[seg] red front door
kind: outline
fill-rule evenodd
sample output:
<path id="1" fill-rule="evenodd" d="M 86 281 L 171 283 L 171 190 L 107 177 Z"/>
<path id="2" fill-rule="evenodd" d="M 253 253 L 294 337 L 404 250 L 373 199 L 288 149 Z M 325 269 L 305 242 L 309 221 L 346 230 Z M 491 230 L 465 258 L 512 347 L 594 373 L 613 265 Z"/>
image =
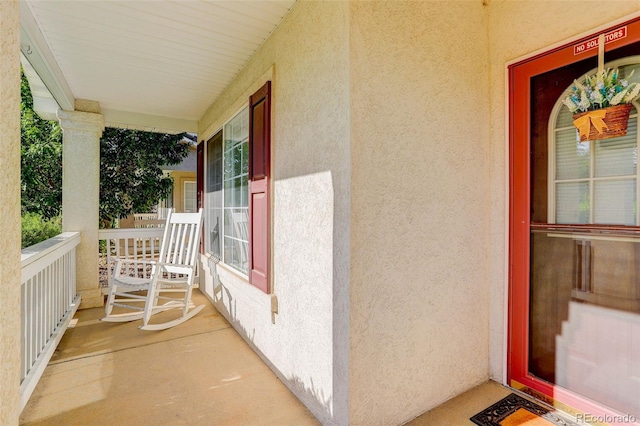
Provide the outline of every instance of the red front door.
<path id="1" fill-rule="evenodd" d="M 640 211 L 640 169 L 637 165 L 639 147 L 637 131 L 638 112 L 633 108 L 628 137 L 582 143 L 576 140 L 569 112 L 559 113 L 558 101 L 574 80 L 597 67 L 598 48 L 592 49 L 596 34 L 509 67 L 510 142 L 510 281 L 508 376 L 511 385 L 577 410 L 585 421 L 608 420 L 600 423 L 629 424 L 640 420 Z M 640 65 L 640 19 L 602 31 L 612 35 L 607 38 L 605 62 L 627 71 Z"/>

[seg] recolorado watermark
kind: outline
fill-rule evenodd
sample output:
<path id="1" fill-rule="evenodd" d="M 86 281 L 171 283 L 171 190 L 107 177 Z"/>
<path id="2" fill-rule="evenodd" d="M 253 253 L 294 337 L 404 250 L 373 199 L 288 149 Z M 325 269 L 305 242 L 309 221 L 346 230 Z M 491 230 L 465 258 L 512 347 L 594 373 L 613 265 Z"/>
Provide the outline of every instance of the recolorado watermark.
<path id="1" fill-rule="evenodd" d="M 578 413 L 576 416 L 576 420 L 580 423 L 590 424 L 593 423 L 609 423 L 626 424 L 624 423 L 633 424 L 639 420 L 635 416 L 631 415 L 611 415 L 609 414 L 597 415 Z"/>

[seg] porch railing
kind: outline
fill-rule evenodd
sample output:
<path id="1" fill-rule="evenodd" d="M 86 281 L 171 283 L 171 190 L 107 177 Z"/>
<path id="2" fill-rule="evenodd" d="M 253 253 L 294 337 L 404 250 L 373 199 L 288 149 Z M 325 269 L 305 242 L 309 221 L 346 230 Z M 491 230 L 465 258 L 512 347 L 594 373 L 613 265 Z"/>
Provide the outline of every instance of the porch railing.
<path id="1" fill-rule="evenodd" d="M 80 304 L 80 297 L 76 292 L 76 248 L 80 242 L 80 232 L 65 232 L 55 237 L 22 250 L 21 257 L 21 313 L 22 317 L 21 340 L 21 410 L 25 406 L 50 359 Z"/>
<path id="2" fill-rule="evenodd" d="M 153 228 L 164 227 L 165 223 L 166 215 L 162 219 L 158 213 L 146 213 L 144 214 L 134 214 L 134 228 Z"/>

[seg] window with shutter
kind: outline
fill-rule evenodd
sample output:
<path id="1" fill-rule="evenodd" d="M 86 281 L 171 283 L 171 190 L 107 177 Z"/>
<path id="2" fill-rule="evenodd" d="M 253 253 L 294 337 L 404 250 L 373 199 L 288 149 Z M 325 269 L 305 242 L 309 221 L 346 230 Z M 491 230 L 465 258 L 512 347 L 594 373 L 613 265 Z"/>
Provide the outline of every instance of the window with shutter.
<path id="1" fill-rule="evenodd" d="M 270 81 L 249 98 L 249 105 L 228 121 L 216 135 L 198 147 L 198 165 L 203 164 L 203 172 L 198 174 L 198 193 L 204 192 L 205 218 L 205 250 L 215 259 L 248 276 L 249 283 L 269 294 L 269 245 L 270 223 L 269 212 L 270 126 Z"/>

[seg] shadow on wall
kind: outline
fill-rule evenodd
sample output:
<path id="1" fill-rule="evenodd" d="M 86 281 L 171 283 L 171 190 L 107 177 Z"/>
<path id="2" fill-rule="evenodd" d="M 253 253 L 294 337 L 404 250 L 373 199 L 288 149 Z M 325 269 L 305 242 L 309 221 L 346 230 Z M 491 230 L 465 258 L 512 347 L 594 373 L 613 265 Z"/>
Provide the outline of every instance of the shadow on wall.
<path id="1" fill-rule="evenodd" d="M 212 256 L 209 260 L 210 273 L 213 278 L 213 300 L 216 308 L 231 324 L 236 331 L 280 379 L 299 400 L 324 424 L 337 424 L 334 419 L 333 406 L 333 401 L 331 396 L 326 396 L 323 391 L 316 388 L 311 377 L 306 381 L 302 378 L 295 375 L 289 376 L 285 375 L 269 361 L 265 355 L 254 345 L 255 330 L 249 330 L 245 328 L 238 319 L 236 315 L 236 303 L 235 299 L 230 292 L 221 281 L 217 269 L 218 260 L 215 260 Z"/>

